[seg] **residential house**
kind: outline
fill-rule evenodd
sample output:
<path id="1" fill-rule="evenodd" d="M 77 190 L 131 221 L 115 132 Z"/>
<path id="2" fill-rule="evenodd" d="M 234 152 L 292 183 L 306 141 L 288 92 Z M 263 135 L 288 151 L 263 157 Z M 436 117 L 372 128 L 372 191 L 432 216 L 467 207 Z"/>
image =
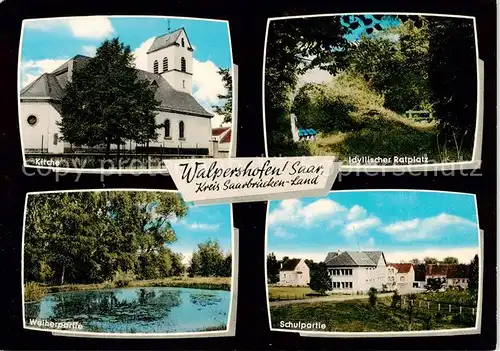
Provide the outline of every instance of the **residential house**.
<path id="1" fill-rule="evenodd" d="M 409 263 L 389 263 L 388 266 L 388 271 L 394 272 L 392 276 L 388 275 L 388 279 L 389 277 L 393 278 L 393 286 L 399 291 L 409 290 L 413 287 L 413 283 L 415 279 L 415 272 L 413 266 L 413 264 Z M 387 282 L 390 282 L 389 278 Z"/>
<path id="2" fill-rule="evenodd" d="M 232 131 L 232 127 L 221 127 L 217 128 L 212 128 L 213 154 L 215 158 L 225 158 L 229 156 L 231 143 Z"/>
<path id="3" fill-rule="evenodd" d="M 449 287 L 459 287 L 467 290 L 469 280 L 468 275 L 469 277 L 469 267 L 466 265 L 462 265 L 453 265 L 448 267 L 446 280 L 446 285 Z"/>
<path id="4" fill-rule="evenodd" d="M 324 261 L 331 281 L 331 292 L 352 293 L 366 293 L 372 286 L 378 290 L 382 290 L 386 281 L 387 267 L 386 261 L 383 252 L 379 251 L 350 251 L 342 252 L 329 252 Z"/>
<path id="5" fill-rule="evenodd" d="M 308 286 L 310 279 L 310 272 L 309 268 L 303 259 L 293 258 L 294 259 L 289 259 L 283 263 L 279 273 L 279 281 L 278 285 L 285 286 Z"/>

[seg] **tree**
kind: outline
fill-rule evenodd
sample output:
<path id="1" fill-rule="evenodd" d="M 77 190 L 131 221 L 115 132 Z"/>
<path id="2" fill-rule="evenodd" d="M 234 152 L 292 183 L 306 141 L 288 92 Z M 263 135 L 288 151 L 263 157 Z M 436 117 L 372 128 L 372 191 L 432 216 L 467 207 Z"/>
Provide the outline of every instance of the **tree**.
<path id="1" fill-rule="evenodd" d="M 438 260 L 436 258 L 432 257 L 425 257 L 424 259 L 424 263 L 427 264 L 437 264 L 438 262 Z"/>
<path id="2" fill-rule="evenodd" d="M 91 58 L 83 65 L 74 70 L 71 81 L 66 85 L 61 105 L 62 110 L 61 114 L 62 118 L 58 124 L 62 134 L 61 139 L 77 146 L 99 146 L 104 145 L 106 149 L 106 159 L 110 154 L 111 145 L 115 144 L 118 148 L 118 161 L 121 145 L 127 140 L 132 140 L 140 144 L 157 139 L 157 128 L 155 120 L 156 111 L 162 102 L 155 100 L 155 85 L 147 80 L 139 79 L 133 63 L 134 58 L 130 48 L 119 42 L 118 37 L 103 42 L 97 50 L 95 57 Z"/>
<path id="3" fill-rule="evenodd" d="M 393 294 L 391 304 L 391 308 L 394 308 L 401 307 L 401 297 L 396 289 Z"/>
<path id="4" fill-rule="evenodd" d="M 445 278 L 429 278 L 427 279 L 427 283 L 424 287 L 429 291 L 439 291 L 444 285 L 446 281 Z"/>
<path id="5" fill-rule="evenodd" d="M 345 47 L 349 44 L 343 35 L 348 32 L 348 28 L 342 25 L 340 17 L 321 17 L 319 18 L 311 18 L 291 19 L 279 21 L 273 21 L 269 24 L 265 63 L 265 105 L 266 129 L 270 132 L 267 139 L 270 156 L 291 155 L 297 153 L 291 136 L 289 115 L 291 108 L 291 96 L 297 84 L 297 76 L 312 68 L 319 67 L 326 69 L 333 73 L 346 64 L 342 62 L 343 51 L 333 50 Z"/>
<path id="6" fill-rule="evenodd" d="M 447 264 L 451 264 L 455 265 L 459 263 L 458 258 L 454 257 L 446 257 L 444 258 L 442 263 Z"/>
<path id="7" fill-rule="evenodd" d="M 326 291 L 331 289 L 331 283 L 325 263 L 319 263 L 315 270 L 310 272 L 310 280 L 309 287 L 313 290 L 323 295 Z"/>
<path id="8" fill-rule="evenodd" d="M 471 261 L 471 262 L 469 266 L 469 275 L 468 290 L 471 295 L 476 297 L 477 300 L 477 298 L 479 286 L 479 261 L 477 253 Z"/>
<path id="9" fill-rule="evenodd" d="M 414 265 L 417 265 L 421 263 L 421 262 L 418 258 L 414 258 L 409 261 Z"/>
<path id="10" fill-rule="evenodd" d="M 373 287 L 371 287 L 368 292 L 369 298 L 369 302 L 371 307 L 375 307 L 377 299 L 377 289 Z"/>
<path id="11" fill-rule="evenodd" d="M 188 270 L 190 276 L 231 276 L 231 255 L 225 256 L 217 240 L 212 240 L 210 239 L 198 245 L 198 250 L 193 252 Z"/>
<path id="12" fill-rule="evenodd" d="M 429 17 L 429 52 L 430 60 L 429 81 L 431 89 L 431 102 L 440 121 L 441 137 L 441 143 L 445 146 L 450 144 L 452 149 L 456 149 L 459 157 L 464 146 L 471 149 L 474 141 L 476 117 L 477 97 L 477 63 L 474 26 L 472 19 L 454 18 Z"/>
<path id="13" fill-rule="evenodd" d="M 280 264 L 273 253 L 269 253 L 271 254 L 268 254 L 266 263 L 267 267 L 267 280 L 269 284 L 273 284 L 279 282 L 279 278 Z"/>
<path id="14" fill-rule="evenodd" d="M 222 78 L 223 83 L 226 93 L 224 94 L 218 94 L 217 97 L 218 99 L 223 101 L 223 105 L 216 105 L 212 106 L 216 113 L 224 117 L 223 122 L 226 123 L 230 123 L 232 119 L 232 94 L 233 96 L 232 78 L 231 73 L 229 68 L 219 68 L 218 73 Z"/>
<path id="15" fill-rule="evenodd" d="M 108 191 L 110 192 L 78 192 L 29 195 L 28 200 L 25 237 L 25 280 L 53 284 L 78 283 L 97 283 L 112 279 L 116 272 L 131 272 L 143 277 L 161 277 L 169 275 L 172 267 L 171 251 L 164 246 L 176 240 L 175 233 L 169 222 L 173 218 L 183 218 L 187 212 L 187 208 L 179 194 L 159 192 Z"/>

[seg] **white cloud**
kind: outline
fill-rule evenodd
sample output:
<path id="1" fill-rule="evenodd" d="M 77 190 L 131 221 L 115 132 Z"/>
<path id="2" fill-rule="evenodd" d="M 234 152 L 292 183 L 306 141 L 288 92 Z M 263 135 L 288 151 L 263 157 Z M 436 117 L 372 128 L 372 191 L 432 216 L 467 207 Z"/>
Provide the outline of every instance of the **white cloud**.
<path id="1" fill-rule="evenodd" d="M 189 229 L 194 230 L 207 231 L 218 230 L 220 226 L 219 224 L 212 224 L 202 223 L 198 223 L 194 222 L 196 223 L 187 223 L 185 224 Z"/>
<path id="2" fill-rule="evenodd" d="M 98 47 L 90 45 L 86 45 L 82 47 L 82 54 L 88 56 L 92 57 L 95 56 L 97 48 Z"/>
<path id="3" fill-rule="evenodd" d="M 291 233 L 287 231 L 281 227 L 276 227 L 275 229 L 274 227 L 273 235 L 282 238 L 292 238 L 296 236 L 296 235 Z"/>
<path id="4" fill-rule="evenodd" d="M 55 31 L 61 29 L 70 29 L 70 30 L 74 37 L 78 38 L 93 39 L 103 39 L 114 33 L 114 30 L 111 22 L 109 18 L 101 16 L 89 16 L 87 17 L 80 17 L 60 19 L 40 19 L 27 21 L 25 26 L 30 29 L 44 31 Z"/>
<path id="5" fill-rule="evenodd" d="M 218 72 L 218 67 L 211 61 L 201 62 L 193 58 L 193 84 L 196 89 L 194 96 L 197 100 L 204 101 L 211 105 L 219 103 L 218 94 L 225 94 L 226 92 L 221 76 Z"/>
<path id="6" fill-rule="evenodd" d="M 20 69 L 21 71 L 21 82 L 23 88 L 44 73 L 50 73 L 60 66 L 66 62 L 70 58 L 62 58 L 60 59 L 50 59 L 34 60 L 22 61 Z"/>
<path id="7" fill-rule="evenodd" d="M 135 68 L 143 70 L 147 70 L 147 52 L 151 46 L 155 38 L 151 37 L 145 41 L 138 47 L 132 52 L 134 56 L 135 60 Z"/>
<path id="8" fill-rule="evenodd" d="M 381 219 L 375 216 L 373 216 L 368 218 L 350 222 L 345 225 L 343 230 L 343 234 L 349 236 L 351 235 L 362 234 L 366 232 L 369 229 L 377 227 L 381 224 Z"/>
<path id="9" fill-rule="evenodd" d="M 350 210 L 349 208 L 349 212 L 347 215 L 347 219 L 350 221 L 352 221 L 364 218 L 365 216 L 366 218 L 367 213 L 366 209 L 358 205 L 354 205 Z"/>
<path id="10" fill-rule="evenodd" d="M 268 218 L 268 224 L 272 225 L 273 224 L 282 223 L 295 224 L 301 226 L 319 225 L 320 221 L 329 220 L 333 221 L 335 215 L 343 213 L 347 211 L 347 209 L 341 205 L 329 199 L 319 199 L 303 207 L 300 200 L 294 199 L 282 200 L 278 208 L 270 212 Z"/>
<path id="11" fill-rule="evenodd" d="M 401 241 L 407 241 L 431 238 L 432 237 L 438 237 L 444 230 L 452 228 L 456 229 L 471 228 L 477 227 L 476 223 L 454 215 L 450 215 L 445 213 L 439 215 L 422 219 L 418 218 L 406 221 L 399 221 L 386 226 L 380 229 L 383 232 L 391 235 Z"/>

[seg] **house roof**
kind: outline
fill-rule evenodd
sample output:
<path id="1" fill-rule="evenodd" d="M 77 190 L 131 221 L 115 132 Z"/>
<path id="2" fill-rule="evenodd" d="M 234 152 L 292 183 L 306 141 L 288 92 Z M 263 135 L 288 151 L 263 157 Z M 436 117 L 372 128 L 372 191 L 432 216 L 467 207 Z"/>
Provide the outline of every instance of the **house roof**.
<path id="1" fill-rule="evenodd" d="M 232 132 L 230 129 L 222 138 L 220 142 L 221 143 L 230 143 L 231 141 L 231 136 Z"/>
<path id="2" fill-rule="evenodd" d="M 395 268 L 396 269 L 398 273 L 409 273 L 413 265 L 410 263 L 389 263 L 388 265 Z"/>
<path id="3" fill-rule="evenodd" d="M 231 128 L 229 127 L 221 127 L 219 128 L 213 128 L 212 131 L 212 136 L 218 136 L 225 132 L 229 129 Z"/>
<path id="4" fill-rule="evenodd" d="M 325 264 L 328 266 L 376 266 L 381 256 L 383 257 L 383 253 L 380 251 L 362 251 L 358 252 L 352 251 L 344 251 L 346 252 L 339 253 L 329 252 L 325 260 Z"/>
<path id="5" fill-rule="evenodd" d="M 290 259 L 285 262 L 280 270 L 281 271 L 294 271 L 297 266 L 301 260 L 302 259 L 294 258 L 292 259 Z"/>
<path id="6" fill-rule="evenodd" d="M 174 112 L 210 118 L 214 116 L 205 110 L 196 100 L 191 94 L 176 90 L 162 77 L 158 74 L 136 69 L 138 78 L 148 80 L 151 84 L 156 83 L 157 87 L 155 95 L 156 99 L 161 102 L 160 109 L 166 110 Z M 21 90 L 20 95 L 21 99 L 40 98 L 59 100 L 63 97 L 65 87 L 68 81 L 68 71 L 71 60 L 74 66 L 81 67 L 87 63 L 90 57 L 81 55 L 77 55 L 50 73 L 45 73 L 30 84 Z"/>
<path id="7" fill-rule="evenodd" d="M 155 38 L 151 46 L 147 52 L 148 54 L 155 51 L 174 45 L 182 32 L 184 31 L 184 28 L 180 28 L 170 32 L 162 35 Z M 187 39 L 187 34 L 186 37 Z M 189 39 L 188 42 L 189 44 Z"/>
<path id="8" fill-rule="evenodd" d="M 451 265 L 448 267 L 447 274 L 447 278 L 468 278 L 469 269 L 469 265 L 459 264 L 457 265 Z"/>
<path id="9" fill-rule="evenodd" d="M 440 265 L 428 264 L 426 267 L 426 271 L 425 275 L 428 276 L 446 276 L 447 274 L 448 269 L 448 265 Z"/>

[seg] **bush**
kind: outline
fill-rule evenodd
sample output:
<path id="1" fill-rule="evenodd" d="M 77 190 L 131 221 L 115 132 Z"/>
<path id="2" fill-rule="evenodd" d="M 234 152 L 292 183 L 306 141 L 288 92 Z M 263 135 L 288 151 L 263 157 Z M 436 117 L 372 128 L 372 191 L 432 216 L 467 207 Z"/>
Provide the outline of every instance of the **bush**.
<path id="1" fill-rule="evenodd" d="M 132 281 L 135 280 L 135 276 L 133 273 L 129 272 L 124 272 L 120 270 L 116 272 L 115 271 L 115 275 L 113 281 L 114 286 L 119 288 L 129 286 Z"/>
<path id="2" fill-rule="evenodd" d="M 371 287 L 368 292 L 369 298 L 369 300 L 370 306 L 374 307 L 376 305 L 377 297 L 377 289 L 373 287 Z"/>
<path id="3" fill-rule="evenodd" d="M 25 284 L 24 291 L 24 298 L 25 302 L 29 302 L 38 301 L 42 299 L 45 295 L 45 288 L 37 283 L 33 282 L 28 282 L 30 283 Z"/>
<path id="4" fill-rule="evenodd" d="M 391 308 L 394 308 L 401 307 L 401 295 L 399 295 L 397 291 L 394 291 L 394 293 L 392 297 L 391 306 Z"/>

